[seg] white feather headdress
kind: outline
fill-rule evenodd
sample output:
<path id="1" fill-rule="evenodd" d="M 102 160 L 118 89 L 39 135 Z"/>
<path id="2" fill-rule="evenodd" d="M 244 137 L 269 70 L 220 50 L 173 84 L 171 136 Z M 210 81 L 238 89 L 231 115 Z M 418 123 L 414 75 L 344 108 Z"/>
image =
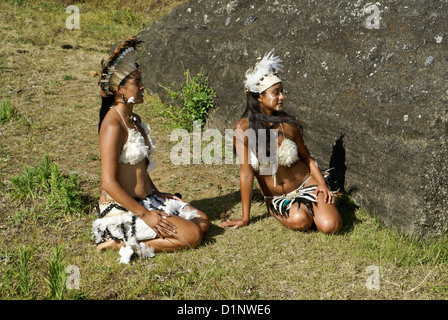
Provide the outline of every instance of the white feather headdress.
<path id="1" fill-rule="evenodd" d="M 282 81 L 278 76 L 278 73 L 283 71 L 283 66 L 280 64 L 282 61 L 279 56 L 274 56 L 272 49 L 271 51 L 264 56 L 260 61 L 256 63 L 255 67 L 248 69 L 245 74 L 246 77 L 245 86 L 246 91 L 260 93 L 264 91 L 271 86 Z"/>

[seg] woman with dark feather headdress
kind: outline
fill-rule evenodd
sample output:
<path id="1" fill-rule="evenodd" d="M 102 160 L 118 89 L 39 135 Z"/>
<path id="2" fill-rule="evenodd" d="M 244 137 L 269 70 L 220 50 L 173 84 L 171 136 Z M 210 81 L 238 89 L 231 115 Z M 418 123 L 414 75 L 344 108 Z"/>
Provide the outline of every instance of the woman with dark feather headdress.
<path id="1" fill-rule="evenodd" d="M 318 230 L 330 234 L 338 233 L 342 226 L 342 220 L 334 204 L 334 199 L 341 194 L 329 190 L 326 181 L 329 172 L 320 170 L 315 159 L 311 155 L 303 140 L 300 126 L 296 119 L 282 110 L 284 99 L 282 81 L 278 75 L 282 70 L 281 60 L 271 51 L 258 62 L 255 67 L 247 70 L 245 83 L 247 99 L 247 107 L 234 129 L 234 137 L 237 154 L 240 161 L 240 182 L 242 206 L 242 218 L 221 223 L 220 227 L 231 227 L 236 228 L 248 225 L 250 220 L 250 212 L 253 188 L 253 178 L 256 177 L 266 202 L 268 212 L 280 221 L 284 226 L 296 230 L 306 230 L 314 224 Z"/>
<path id="2" fill-rule="evenodd" d="M 209 229 L 209 221 L 206 214 L 186 203 L 178 196 L 162 192 L 157 189 L 149 175 L 155 164 L 154 156 L 155 143 L 150 134 L 150 129 L 133 110 L 135 105 L 143 103 L 144 86 L 134 55 L 136 47 L 142 42 L 134 38 L 129 38 L 118 46 L 116 50 L 106 62 L 102 64 L 99 83 L 102 99 L 98 129 L 101 160 L 101 183 L 102 191 L 99 203 L 99 217 L 93 222 L 92 231 L 96 241 L 98 250 L 109 248 L 118 249 L 122 263 L 128 263 L 133 255 L 144 257 L 152 257 L 154 252 L 178 250 L 187 247 L 195 247 L 199 245 L 204 233 Z"/>

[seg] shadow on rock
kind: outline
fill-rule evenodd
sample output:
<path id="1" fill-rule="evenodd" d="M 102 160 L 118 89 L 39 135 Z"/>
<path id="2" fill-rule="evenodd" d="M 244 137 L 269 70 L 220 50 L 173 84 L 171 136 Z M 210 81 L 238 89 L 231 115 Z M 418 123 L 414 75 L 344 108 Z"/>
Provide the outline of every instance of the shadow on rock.
<path id="1" fill-rule="evenodd" d="M 330 158 L 330 168 L 334 168 L 328 180 L 331 190 L 338 190 L 342 192 L 343 196 L 337 200 L 336 205 L 343 221 L 343 227 L 341 234 L 347 233 L 352 230 L 355 224 L 359 223 L 359 221 L 356 217 L 355 212 L 358 210 L 359 206 L 355 204 L 351 197 L 352 193 L 357 191 L 355 187 L 348 190 L 345 189 L 345 183 L 346 179 L 345 177 L 347 169 L 346 162 L 346 153 L 344 143 L 345 134 L 341 132 L 341 134 L 334 144 L 332 154 Z"/>

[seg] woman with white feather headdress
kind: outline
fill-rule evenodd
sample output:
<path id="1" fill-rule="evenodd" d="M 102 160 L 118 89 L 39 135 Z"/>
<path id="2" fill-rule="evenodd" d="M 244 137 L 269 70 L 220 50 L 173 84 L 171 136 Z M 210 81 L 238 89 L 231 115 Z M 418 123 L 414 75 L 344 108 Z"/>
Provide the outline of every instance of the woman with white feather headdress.
<path id="1" fill-rule="evenodd" d="M 128 264 L 132 256 L 151 257 L 158 251 L 173 251 L 188 247 L 192 248 L 198 246 L 209 227 L 209 221 L 206 214 L 183 201 L 180 196 L 159 191 L 148 174 L 154 167 L 155 143 L 150 134 L 150 127 L 143 122 L 138 115 L 133 112 L 134 106 L 143 103 L 144 87 L 138 65 L 135 60 L 135 51 L 141 41 L 134 38 L 129 38 L 118 46 L 108 60 L 102 63 L 99 82 L 102 99 L 98 129 L 101 160 L 101 194 L 98 211 L 98 218 L 93 222 L 92 232 L 99 251 L 109 248 L 119 250 L 120 262 Z"/>
<path id="2" fill-rule="evenodd" d="M 250 212 L 253 188 L 253 178 L 256 177 L 265 199 L 268 211 L 284 225 L 289 228 L 296 230 L 306 230 L 314 224 L 320 231 L 330 234 L 338 233 L 342 226 L 342 221 L 333 200 L 341 194 L 330 190 L 326 182 L 329 172 L 320 170 L 316 161 L 311 155 L 303 140 L 300 126 L 297 120 L 292 116 L 283 111 L 285 97 L 283 93 L 283 83 L 279 76 L 283 69 L 280 58 L 270 51 L 245 73 L 246 78 L 245 85 L 247 100 L 247 107 L 234 129 L 234 138 L 236 149 L 240 162 L 240 180 L 242 207 L 242 218 L 221 223 L 220 227 L 231 227 L 236 228 L 248 225 L 250 220 Z"/>

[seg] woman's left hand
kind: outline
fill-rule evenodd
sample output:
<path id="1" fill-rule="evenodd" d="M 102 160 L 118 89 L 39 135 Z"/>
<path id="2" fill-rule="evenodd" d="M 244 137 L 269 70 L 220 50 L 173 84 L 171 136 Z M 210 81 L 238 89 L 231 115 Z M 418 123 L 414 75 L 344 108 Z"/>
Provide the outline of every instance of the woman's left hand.
<path id="1" fill-rule="evenodd" d="M 328 187 L 326 184 L 318 184 L 317 188 L 316 189 L 316 196 L 320 195 L 319 194 L 319 193 L 323 193 L 324 195 L 324 200 L 326 203 L 333 204 L 333 201 L 330 189 Z"/>
<path id="2" fill-rule="evenodd" d="M 165 200 L 163 201 L 167 201 L 168 199 L 172 199 L 180 201 L 183 201 L 180 198 L 170 193 L 159 192 L 155 194 L 157 195 L 157 196 L 163 199 Z"/>

